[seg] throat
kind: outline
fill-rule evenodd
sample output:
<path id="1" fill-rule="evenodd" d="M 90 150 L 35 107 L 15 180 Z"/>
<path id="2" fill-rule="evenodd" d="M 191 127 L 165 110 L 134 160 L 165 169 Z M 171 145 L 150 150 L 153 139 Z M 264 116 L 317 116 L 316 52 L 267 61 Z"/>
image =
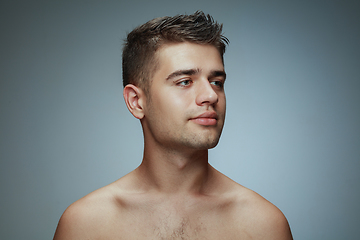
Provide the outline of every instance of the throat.
<path id="1" fill-rule="evenodd" d="M 155 189 L 159 192 L 164 193 L 193 193 L 200 192 L 202 188 L 206 185 L 209 179 L 209 172 L 211 168 L 207 161 L 201 161 L 185 162 L 180 160 L 176 161 L 168 160 L 163 161 L 159 160 L 155 162 L 153 161 L 147 161 L 144 159 L 142 163 L 137 169 L 139 181 L 146 185 L 149 189 Z"/>

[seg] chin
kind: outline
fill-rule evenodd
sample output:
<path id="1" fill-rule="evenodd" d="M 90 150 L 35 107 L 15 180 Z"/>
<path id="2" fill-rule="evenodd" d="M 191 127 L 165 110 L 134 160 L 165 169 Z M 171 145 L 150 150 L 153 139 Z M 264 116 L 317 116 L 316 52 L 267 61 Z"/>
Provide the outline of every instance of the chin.
<path id="1" fill-rule="evenodd" d="M 191 142 L 188 146 L 193 148 L 196 149 L 202 150 L 211 149 L 217 146 L 219 140 L 218 138 L 216 139 L 211 139 L 213 140 L 208 139 L 207 141 L 199 141 Z"/>
<path id="2" fill-rule="evenodd" d="M 218 139 L 216 142 L 209 145 L 207 149 L 211 149 L 216 147 L 218 143 Z"/>
<path id="3" fill-rule="evenodd" d="M 179 139 L 183 146 L 193 149 L 204 150 L 211 149 L 217 146 L 218 143 L 220 138 L 221 132 L 204 132 L 200 133 L 198 132 L 194 134 L 194 131 L 193 134 L 186 134 L 182 135 L 181 139 Z"/>

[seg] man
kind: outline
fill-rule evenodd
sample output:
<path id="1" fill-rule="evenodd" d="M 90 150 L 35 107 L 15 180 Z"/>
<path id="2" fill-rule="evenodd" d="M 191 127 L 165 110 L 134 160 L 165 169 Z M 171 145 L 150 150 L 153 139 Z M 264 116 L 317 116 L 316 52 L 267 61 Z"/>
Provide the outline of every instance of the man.
<path id="1" fill-rule="evenodd" d="M 225 101 L 224 84 L 226 76 L 223 61 L 223 56 L 228 40 L 221 35 L 222 26 L 213 21 L 212 17 L 197 11 L 194 15 L 183 15 L 154 19 L 135 29 L 128 35 L 123 54 L 124 99 L 129 110 L 135 118 L 139 119 L 142 125 L 144 137 L 144 152 L 142 164 L 133 171 L 115 182 L 92 193 L 72 204 L 64 213 L 60 220 L 54 239 L 236 239 L 265 239 L 288 240 L 292 238 L 286 218 L 276 207 L 257 194 L 236 183 L 214 169 L 208 162 L 208 149 L 215 147 L 218 142 L 224 122 L 226 105 Z"/>

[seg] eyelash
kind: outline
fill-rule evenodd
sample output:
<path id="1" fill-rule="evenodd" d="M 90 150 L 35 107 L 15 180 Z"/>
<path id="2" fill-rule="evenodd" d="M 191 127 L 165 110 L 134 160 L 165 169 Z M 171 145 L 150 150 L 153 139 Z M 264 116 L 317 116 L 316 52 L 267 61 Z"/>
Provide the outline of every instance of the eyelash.
<path id="1" fill-rule="evenodd" d="M 185 80 L 180 81 L 175 84 L 182 87 L 184 87 L 189 86 L 193 81 L 189 79 L 185 79 Z M 214 81 L 209 81 L 211 85 L 213 85 L 222 89 L 224 86 L 224 82 L 216 80 L 212 80 Z"/>
<path id="2" fill-rule="evenodd" d="M 215 86 L 222 88 L 223 88 L 224 84 L 222 81 L 210 81 L 210 84 L 212 84 Z M 216 83 L 218 85 L 215 85 L 212 83 Z"/>
<path id="3" fill-rule="evenodd" d="M 187 86 L 191 84 L 192 82 L 192 80 L 188 79 L 184 80 L 183 80 L 177 83 L 177 85 L 182 86 Z M 184 83 L 188 83 L 189 84 L 184 84 Z"/>

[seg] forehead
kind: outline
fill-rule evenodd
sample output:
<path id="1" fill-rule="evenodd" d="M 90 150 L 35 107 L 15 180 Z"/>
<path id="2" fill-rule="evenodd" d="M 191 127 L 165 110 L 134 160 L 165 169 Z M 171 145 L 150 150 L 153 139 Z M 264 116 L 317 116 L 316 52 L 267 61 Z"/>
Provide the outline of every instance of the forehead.
<path id="1" fill-rule="evenodd" d="M 157 52 L 156 56 L 158 64 L 157 70 L 154 77 L 159 77 L 159 75 L 169 74 L 172 72 L 185 69 L 199 69 L 204 72 L 219 71 L 224 71 L 224 68 L 221 56 L 217 48 L 211 45 L 205 45 L 193 43 L 185 42 L 183 43 L 172 43 L 163 45 Z"/>

